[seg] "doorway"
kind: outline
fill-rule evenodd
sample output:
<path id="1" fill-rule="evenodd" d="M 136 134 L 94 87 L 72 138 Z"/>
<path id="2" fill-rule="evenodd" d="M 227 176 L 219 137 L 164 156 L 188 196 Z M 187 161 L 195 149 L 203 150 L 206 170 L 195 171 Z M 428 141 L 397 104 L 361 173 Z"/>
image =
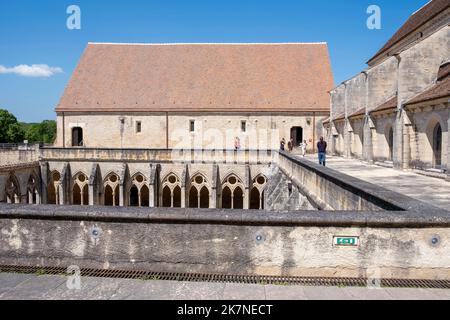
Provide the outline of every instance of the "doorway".
<path id="1" fill-rule="evenodd" d="M 298 147 L 303 141 L 304 140 L 303 135 L 303 128 L 301 127 L 295 127 L 291 128 L 291 139 L 293 139 L 294 143 L 294 147 Z"/>

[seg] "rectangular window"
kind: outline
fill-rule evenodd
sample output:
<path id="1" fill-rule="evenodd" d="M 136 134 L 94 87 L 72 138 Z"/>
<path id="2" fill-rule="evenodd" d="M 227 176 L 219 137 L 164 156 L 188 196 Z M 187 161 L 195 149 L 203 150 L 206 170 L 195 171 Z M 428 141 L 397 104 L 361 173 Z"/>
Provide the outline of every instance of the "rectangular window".
<path id="1" fill-rule="evenodd" d="M 190 132 L 195 132 L 195 120 L 191 120 L 190 123 Z"/>
<path id="2" fill-rule="evenodd" d="M 247 122 L 245 121 L 241 121 L 241 130 L 242 132 L 246 132 L 247 124 Z"/>
<path id="3" fill-rule="evenodd" d="M 136 124 L 136 133 L 141 133 L 142 131 L 142 123 L 141 121 L 137 121 Z"/>

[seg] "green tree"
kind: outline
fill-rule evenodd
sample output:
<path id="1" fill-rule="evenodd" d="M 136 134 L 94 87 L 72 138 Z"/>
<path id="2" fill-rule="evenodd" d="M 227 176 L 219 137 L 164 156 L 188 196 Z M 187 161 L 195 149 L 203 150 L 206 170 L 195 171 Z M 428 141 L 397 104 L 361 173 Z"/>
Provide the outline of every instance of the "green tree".
<path id="1" fill-rule="evenodd" d="M 6 110 L 0 108 L 0 143 L 17 143 L 22 142 L 25 136 L 25 133 L 22 127 L 18 122 L 16 117 L 12 114 Z"/>
<path id="2" fill-rule="evenodd" d="M 33 124 L 21 123 L 25 131 L 25 136 L 26 140 L 30 143 L 44 143 L 51 144 L 54 142 L 56 135 L 56 122 L 54 121 L 46 120 L 41 123 L 31 123 Z"/>

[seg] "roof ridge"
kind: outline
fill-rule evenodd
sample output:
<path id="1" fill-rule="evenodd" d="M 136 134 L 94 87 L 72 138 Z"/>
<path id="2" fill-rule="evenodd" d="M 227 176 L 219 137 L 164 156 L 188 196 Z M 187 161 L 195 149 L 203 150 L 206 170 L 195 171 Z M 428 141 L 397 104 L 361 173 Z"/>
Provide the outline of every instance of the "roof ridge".
<path id="1" fill-rule="evenodd" d="M 172 46 L 179 45 L 327 45 L 327 42 L 285 42 L 251 43 L 196 43 L 128 43 L 98 42 L 88 42 L 89 45 L 127 45 L 134 46 L 132 45 L 151 46 L 169 46 L 174 45 Z"/>

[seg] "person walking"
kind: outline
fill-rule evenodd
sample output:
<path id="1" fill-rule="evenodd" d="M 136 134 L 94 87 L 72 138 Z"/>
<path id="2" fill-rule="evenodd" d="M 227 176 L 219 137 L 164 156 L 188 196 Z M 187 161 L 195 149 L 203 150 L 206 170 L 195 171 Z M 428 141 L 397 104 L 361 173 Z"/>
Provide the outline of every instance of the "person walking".
<path id="1" fill-rule="evenodd" d="M 319 164 L 325 166 L 326 166 L 326 157 L 327 143 L 325 142 L 323 137 L 321 137 L 320 140 L 317 145 L 319 157 Z"/>
<path id="2" fill-rule="evenodd" d="M 280 143 L 280 149 L 281 151 L 285 151 L 285 147 L 286 143 L 285 139 L 283 138 Z"/>
<path id="3" fill-rule="evenodd" d="M 291 139 L 288 143 L 288 149 L 291 154 L 293 150 L 293 139 Z"/>
<path id="4" fill-rule="evenodd" d="M 301 151 L 302 155 L 302 157 L 305 157 L 306 156 L 306 152 L 307 148 L 308 145 L 306 140 L 304 140 L 303 143 L 300 144 Z"/>

